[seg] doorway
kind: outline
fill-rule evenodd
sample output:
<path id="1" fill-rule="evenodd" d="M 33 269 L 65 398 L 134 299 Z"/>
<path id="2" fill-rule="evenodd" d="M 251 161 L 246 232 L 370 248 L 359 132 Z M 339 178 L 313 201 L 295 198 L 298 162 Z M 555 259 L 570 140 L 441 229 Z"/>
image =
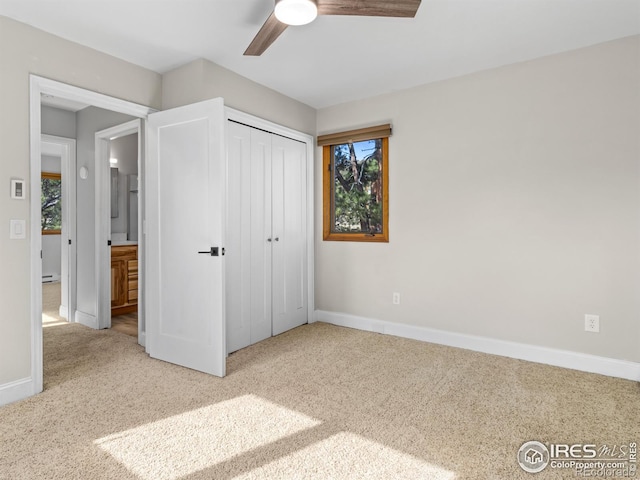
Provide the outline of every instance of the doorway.
<path id="1" fill-rule="evenodd" d="M 75 178 L 70 172 L 75 172 L 76 160 L 76 139 L 44 134 L 41 137 L 41 161 L 43 197 L 48 201 L 42 206 L 45 210 L 41 224 L 42 261 L 43 305 L 51 321 L 62 320 L 73 321 L 69 313 L 75 311 L 76 295 L 76 269 L 75 240 L 76 225 Z"/>
<path id="2" fill-rule="evenodd" d="M 138 254 L 142 245 L 139 241 L 139 227 L 138 222 L 141 217 L 139 210 L 139 184 L 138 180 L 139 168 L 139 136 L 137 132 L 111 140 L 109 156 L 110 173 L 111 261 L 111 329 L 138 338 L 139 334 L 138 330 L 141 325 L 139 311 L 142 307 L 143 289 L 142 283 L 144 276 L 139 274 L 143 269 L 143 256 Z"/>
<path id="3" fill-rule="evenodd" d="M 137 328 L 138 343 L 145 347 L 144 294 L 144 269 L 145 247 L 142 225 L 144 202 L 141 189 L 144 168 L 141 119 L 136 119 L 95 133 L 95 164 L 97 192 L 96 199 L 96 281 L 98 328 L 112 328 L 112 316 L 119 317 L 117 324 L 124 324 L 124 330 L 129 333 L 134 324 Z"/>
<path id="4" fill-rule="evenodd" d="M 155 110 L 150 108 L 44 78 L 33 75 L 30 78 L 30 186 L 30 232 L 41 232 L 41 188 L 40 181 L 42 164 L 41 123 L 41 100 L 44 95 L 77 102 L 141 119 Z M 30 277 L 31 289 L 31 321 L 32 325 L 31 346 L 31 388 L 32 394 L 41 392 L 43 387 L 42 320 L 42 263 L 40 258 L 42 247 L 42 235 L 33 234 L 30 241 L 31 259 Z M 77 296 L 74 305 L 69 305 L 68 317 L 74 321 L 86 322 L 95 322 L 96 327 L 105 321 L 99 314 L 105 307 L 99 294 L 100 279 L 96 269 L 95 282 L 87 282 L 89 288 L 95 285 L 93 296 L 95 312 L 84 312 L 80 310 Z M 93 165 L 74 166 L 70 175 L 77 176 L 81 180 L 102 180 Z M 104 194 L 100 188 L 96 188 L 95 211 L 102 207 L 102 198 Z M 94 249 L 101 231 L 97 227 L 93 233 L 89 232 L 94 241 L 89 250 Z M 71 244 L 76 250 L 69 255 L 72 261 L 78 257 L 76 238 L 71 238 Z M 101 250 L 95 249 L 95 266 L 104 261 L 97 253 Z M 70 286 L 69 290 L 73 293 L 77 289 Z"/>

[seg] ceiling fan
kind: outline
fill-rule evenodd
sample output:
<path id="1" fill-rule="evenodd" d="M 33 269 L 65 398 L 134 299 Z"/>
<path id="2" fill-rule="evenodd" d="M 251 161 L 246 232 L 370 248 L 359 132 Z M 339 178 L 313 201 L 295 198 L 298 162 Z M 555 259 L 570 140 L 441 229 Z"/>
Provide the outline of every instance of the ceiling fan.
<path id="1" fill-rule="evenodd" d="M 422 0 L 281 0 L 276 0 L 274 10 L 265 22 L 244 53 L 247 56 L 260 56 L 278 37 L 289 25 L 303 25 L 309 23 L 315 19 L 317 15 L 341 15 L 391 17 L 415 17 L 417 10 Z"/>

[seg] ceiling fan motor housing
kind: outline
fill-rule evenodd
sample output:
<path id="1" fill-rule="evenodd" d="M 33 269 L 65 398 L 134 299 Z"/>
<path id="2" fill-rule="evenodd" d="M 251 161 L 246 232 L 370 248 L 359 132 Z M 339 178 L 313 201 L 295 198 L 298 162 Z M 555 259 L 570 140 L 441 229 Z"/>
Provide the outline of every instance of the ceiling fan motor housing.
<path id="1" fill-rule="evenodd" d="M 275 8 L 274 12 L 276 17 L 279 21 L 288 25 L 298 26 L 307 24 L 313 21 L 317 15 L 317 5 L 315 0 L 276 0 Z"/>

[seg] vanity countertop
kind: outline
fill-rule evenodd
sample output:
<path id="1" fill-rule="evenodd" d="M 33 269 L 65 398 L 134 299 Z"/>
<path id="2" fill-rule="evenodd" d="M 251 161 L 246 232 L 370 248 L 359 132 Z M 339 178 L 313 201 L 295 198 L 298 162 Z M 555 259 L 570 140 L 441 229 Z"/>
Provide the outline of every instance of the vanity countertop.
<path id="1" fill-rule="evenodd" d="M 121 240 L 119 241 L 114 240 L 111 245 L 112 247 L 119 246 L 128 246 L 137 245 L 138 243 L 138 241 Z"/>

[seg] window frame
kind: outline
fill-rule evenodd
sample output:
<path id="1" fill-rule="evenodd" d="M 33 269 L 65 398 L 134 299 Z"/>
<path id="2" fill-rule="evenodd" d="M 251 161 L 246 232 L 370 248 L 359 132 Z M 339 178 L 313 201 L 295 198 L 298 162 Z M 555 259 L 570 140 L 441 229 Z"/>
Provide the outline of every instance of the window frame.
<path id="1" fill-rule="evenodd" d="M 323 241 L 343 241 L 389 243 L 389 147 L 390 125 L 385 125 L 388 129 L 388 134 L 380 135 L 379 127 L 357 130 L 324 136 L 324 138 L 331 137 L 327 140 L 323 140 L 323 137 L 318 137 L 318 143 L 323 149 Z M 382 232 L 378 234 L 355 232 L 351 233 L 341 232 L 333 232 L 332 227 L 335 222 L 334 192 L 333 187 L 335 182 L 334 175 L 334 161 L 333 150 L 335 146 L 362 141 L 380 139 L 382 144 Z"/>
<path id="2" fill-rule="evenodd" d="M 44 179 L 51 179 L 60 181 L 60 187 L 62 190 L 62 177 L 61 173 L 49 172 L 44 172 L 44 170 L 41 174 L 41 181 Z M 61 229 L 49 230 L 41 229 L 41 235 L 61 235 L 62 231 Z"/>

